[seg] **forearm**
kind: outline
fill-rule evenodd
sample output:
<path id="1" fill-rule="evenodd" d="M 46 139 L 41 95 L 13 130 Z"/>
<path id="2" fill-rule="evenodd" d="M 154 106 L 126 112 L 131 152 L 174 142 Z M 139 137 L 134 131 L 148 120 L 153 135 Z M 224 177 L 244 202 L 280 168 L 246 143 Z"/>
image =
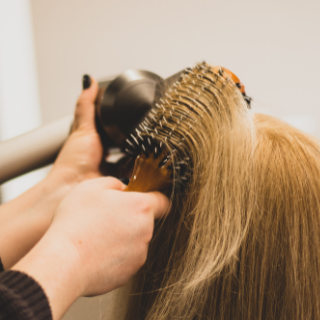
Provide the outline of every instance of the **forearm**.
<path id="1" fill-rule="evenodd" d="M 29 190 L 15 199 L 5 204 L 0 207 L 0 256 L 3 262 L 5 269 L 9 268 L 25 255 L 41 238 L 49 227 L 54 211 L 60 202 L 72 188 L 75 184 L 72 179 L 67 180 L 62 174 L 49 174 L 49 176 Z"/>
<path id="2" fill-rule="evenodd" d="M 76 299 L 80 297 L 82 293 L 81 278 L 81 272 L 79 268 L 79 257 L 77 252 L 73 246 L 61 239 L 57 241 L 57 237 L 51 234 L 49 229 L 49 231 L 30 252 L 14 266 L 10 270 L 23 272 L 33 278 L 41 287 L 44 291 L 48 299 L 52 314 L 53 319 L 60 319 Z"/>

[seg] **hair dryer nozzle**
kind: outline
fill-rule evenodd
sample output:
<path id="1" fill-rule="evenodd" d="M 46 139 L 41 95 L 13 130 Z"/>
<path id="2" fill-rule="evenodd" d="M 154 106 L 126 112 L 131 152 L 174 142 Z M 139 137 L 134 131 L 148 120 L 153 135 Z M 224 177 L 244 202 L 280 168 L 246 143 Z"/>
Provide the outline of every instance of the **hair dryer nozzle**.
<path id="1" fill-rule="evenodd" d="M 123 146 L 125 142 L 126 137 L 133 133 L 135 128 L 141 123 L 146 115 L 150 110 L 153 104 L 157 94 L 160 90 L 160 85 L 163 80 L 161 77 L 151 72 L 140 70 L 128 70 L 110 82 L 106 82 L 106 87 L 100 89 L 96 104 L 96 111 L 100 124 L 111 140 L 118 146 Z"/>

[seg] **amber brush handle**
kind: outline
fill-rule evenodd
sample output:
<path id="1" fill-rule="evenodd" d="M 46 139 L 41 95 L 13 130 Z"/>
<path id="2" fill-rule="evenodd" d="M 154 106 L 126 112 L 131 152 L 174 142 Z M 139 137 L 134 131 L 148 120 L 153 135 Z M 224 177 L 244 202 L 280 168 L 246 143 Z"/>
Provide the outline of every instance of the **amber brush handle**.
<path id="1" fill-rule="evenodd" d="M 152 155 L 148 157 L 143 156 L 145 155 L 138 156 L 135 162 L 133 173 L 131 177 L 130 181 L 128 185 L 125 189 L 125 191 L 147 192 L 156 191 L 161 191 L 169 187 L 172 183 L 171 172 L 172 171 L 168 169 L 168 165 L 159 167 L 160 158 L 164 158 L 162 154 L 156 158 Z"/>

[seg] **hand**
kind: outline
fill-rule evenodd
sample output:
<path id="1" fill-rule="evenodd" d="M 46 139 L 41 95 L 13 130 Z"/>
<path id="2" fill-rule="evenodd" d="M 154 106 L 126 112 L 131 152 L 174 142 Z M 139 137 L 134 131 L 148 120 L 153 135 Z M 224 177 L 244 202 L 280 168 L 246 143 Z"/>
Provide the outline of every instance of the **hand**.
<path id="1" fill-rule="evenodd" d="M 122 192 L 126 186 L 114 178 L 101 178 L 82 183 L 61 202 L 53 219 L 51 229 L 57 235 L 73 245 L 79 254 L 81 269 L 81 275 L 84 280 L 82 284 L 82 294 L 87 295 L 98 295 L 114 289 L 119 286 L 124 285 L 135 272 L 144 264 L 147 254 L 148 244 L 152 238 L 154 219 L 162 217 L 169 208 L 169 201 L 162 193 L 152 193 L 146 194 L 131 192 Z"/>
<path id="2" fill-rule="evenodd" d="M 144 194 L 132 192 L 122 192 L 125 186 L 119 180 L 112 178 L 100 178 L 84 182 L 77 186 L 60 204 L 54 216 L 51 226 L 46 234 L 31 252 L 16 265 L 12 269 L 30 274 L 41 285 L 48 297 L 52 310 L 54 319 L 60 318 L 74 300 L 83 295 L 96 295 L 108 292 L 126 283 L 134 273 L 136 273 L 146 260 L 148 244 L 152 237 L 154 223 L 154 219 L 164 216 L 169 210 L 169 201 L 165 196 L 157 192 Z"/>
<path id="3" fill-rule="evenodd" d="M 94 101 L 97 95 L 98 87 L 96 81 L 91 78 L 91 86 L 83 91 L 80 96 L 77 103 L 74 122 L 72 132 L 60 153 L 49 175 L 42 181 L 15 199 L 6 203 L 0 207 L 0 256 L 5 268 L 8 269 L 23 257 L 41 238 L 47 230 L 50 224 L 53 214 L 61 200 L 82 180 L 94 178 L 100 176 L 99 169 L 103 151 L 99 136 L 95 128 L 94 116 L 95 118 Z"/>
<path id="4" fill-rule="evenodd" d="M 94 102 L 98 92 L 98 83 L 92 78 L 86 78 L 90 79 L 91 85 L 89 88 L 83 90 L 77 102 L 76 107 L 74 121 L 71 134 L 67 140 L 54 164 L 52 171 L 49 175 L 63 176 L 66 181 L 71 183 L 75 182 L 77 183 L 87 179 L 91 179 L 101 176 L 99 168 L 103 155 L 103 147 L 95 125 L 95 107 Z"/>

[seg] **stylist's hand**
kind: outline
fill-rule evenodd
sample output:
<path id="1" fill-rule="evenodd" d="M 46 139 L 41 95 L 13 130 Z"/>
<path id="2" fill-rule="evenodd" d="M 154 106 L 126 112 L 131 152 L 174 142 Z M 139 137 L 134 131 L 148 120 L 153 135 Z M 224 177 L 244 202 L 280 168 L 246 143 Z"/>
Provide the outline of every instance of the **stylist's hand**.
<path id="1" fill-rule="evenodd" d="M 95 80 L 85 75 L 84 80 L 84 88 L 78 100 L 76 108 L 74 122 L 72 131 L 58 157 L 51 171 L 47 177 L 39 183 L 15 199 L 5 204 L 0 207 L 0 255 L 6 269 L 8 269 L 23 257 L 41 238 L 47 230 L 49 226 L 54 212 L 61 201 L 79 182 L 100 176 L 99 167 L 102 157 L 103 151 L 99 136 L 96 130 L 94 118 L 95 117 L 94 102 L 98 91 L 98 87 Z"/>
<path id="2" fill-rule="evenodd" d="M 51 231 L 61 239 L 72 245 L 79 256 L 81 275 L 81 289 L 82 295 L 98 295 L 112 290 L 125 284 L 129 279 L 145 262 L 149 243 L 153 235 L 154 220 L 164 215 L 169 209 L 169 201 L 162 193 L 148 193 L 122 192 L 126 186 L 114 178 L 100 178 L 82 183 L 67 197 L 60 204 L 52 222 Z"/>
<path id="3" fill-rule="evenodd" d="M 103 154 L 103 149 L 95 124 L 95 107 L 94 102 L 98 92 L 98 85 L 96 81 L 88 76 L 86 74 L 83 78 L 83 90 L 77 102 L 76 107 L 74 121 L 71 134 L 67 140 L 64 146 L 54 164 L 51 174 L 56 175 L 63 176 L 66 182 L 80 182 L 87 179 L 95 178 L 101 176 L 99 169 Z"/>
<path id="4" fill-rule="evenodd" d="M 51 225 L 48 231 L 40 241 L 13 269 L 29 274 L 42 286 L 49 300 L 52 310 L 54 319 L 60 319 L 73 302 L 80 296 L 97 295 L 110 291 L 126 283 L 132 275 L 136 273 L 146 260 L 148 246 L 153 232 L 154 220 L 163 216 L 169 211 L 169 201 L 162 193 L 147 193 L 123 192 L 125 186 L 118 180 L 113 178 L 98 178 L 81 183 L 61 202 L 55 214 Z"/>

